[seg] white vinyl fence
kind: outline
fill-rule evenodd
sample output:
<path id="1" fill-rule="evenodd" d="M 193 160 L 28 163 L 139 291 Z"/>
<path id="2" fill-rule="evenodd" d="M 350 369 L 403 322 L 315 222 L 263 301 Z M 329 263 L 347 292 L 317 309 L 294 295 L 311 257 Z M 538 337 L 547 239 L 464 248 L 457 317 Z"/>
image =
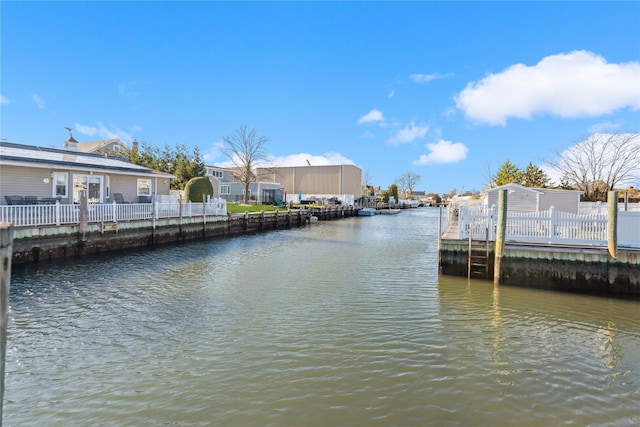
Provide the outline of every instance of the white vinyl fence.
<path id="1" fill-rule="evenodd" d="M 607 246 L 607 213 L 581 215 L 557 211 L 552 208 L 550 210 L 538 212 L 507 212 L 506 241 L 519 242 L 533 242 L 551 244 L 576 244 L 596 246 Z M 490 240 L 495 240 L 498 212 L 497 207 L 468 207 L 463 205 L 458 208 L 458 239 L 468 239 L 471 232 L 473 239 L 484 240 L 487 233 Z M 640 212 L 630 211 L 618 211 L 618 246 L 640 248 Z"/>
<path id="2" fill-rule="evenodd" d="M 607 208 L 607 202 L 580 202 L 579 211 L 580 214 L 602 214 L 602 213 L 606 214 Z M 618 205 L 618 211 L 620 212 L 625 211 L 640 212 L 640 203 L 636 202 L 634 203 L 629 203 L 619 202 Z"/>
<path id="3" fill-rule="evenodd" d="M 226 199 L 215 198 L 203 203 L 181 203 L 177 201 L 169 202 L 138 203 L 124 204 L 109 203 L 105 204 L 88 204 L 88 223 L 114 222 L 114 223 L 126 221 L 186 217 L 227 215 Z M 48 205 L 0 205 L 0 222 L 10 222 L 15 227 L 31 227 L 51 225 L 61 225 L 78 224 L 80 220 L 80 205 L 74 204 L 61 204 L 57 203 Z"/>

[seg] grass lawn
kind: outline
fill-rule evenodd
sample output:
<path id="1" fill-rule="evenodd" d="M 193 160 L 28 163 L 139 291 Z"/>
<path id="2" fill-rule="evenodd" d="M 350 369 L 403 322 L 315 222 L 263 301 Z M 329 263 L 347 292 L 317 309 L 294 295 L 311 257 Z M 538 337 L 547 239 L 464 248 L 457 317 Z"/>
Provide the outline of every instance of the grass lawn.
<path id="1" fill-rule="evenodd" d="M 248 205 L 233 203 L 227 203 L 227 212 L 233 214 L 249 212 L 249 213 L 256 212 L 260 212 L 264 210 L 266 212 L 270 212 L 278 210 L 279 211 L 286 211 L 286 208 L 278 208 L 277 206 L 267 205 Z"/>

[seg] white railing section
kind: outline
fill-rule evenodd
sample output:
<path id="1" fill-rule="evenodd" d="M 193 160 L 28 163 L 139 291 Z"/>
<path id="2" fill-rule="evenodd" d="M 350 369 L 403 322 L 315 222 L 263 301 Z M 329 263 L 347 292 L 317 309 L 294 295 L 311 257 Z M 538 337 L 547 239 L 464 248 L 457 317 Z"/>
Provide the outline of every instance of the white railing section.
<path id="1" fill-rule="evenodd" d="M 170 202 L 137 203 L 125 204 L 108 203 L 104 204 L 88 204 L 88 223 L 115 222 L 169 218 L 192 217 L 227 216 L 226 200 L 214 198 L 202 203 L 193 202 L 181 203 L 176 201 Z M 0 205 L 0 222 L 10 222 L 16 227 L 58 226 L 80 223 L 80 205 L 74 204 L 70 205 L 57 203 L 53 205 Z"/>
<path id="2" fill-rule="evenodd" d="M 607 213 L 582 215 L 557 211 L 552 208 L 550 210 L 538 212 L 515 212 L 510 210 L 507 214 L 506 241 L 519 242 L 530 242 L 552 244 L 576 244 L 596 246 L 607 246 Z M 495 241 L 497 225 L 497 207 L 468 207 L 463 205 L 458 207 L 458 239 L 468 240 L 470 232 L 473 239 L 484 240 L 488 230 L 489 240 Z M 630 211 L 618 211 L 618 246 L 640 248 L 640 212 Z"/>
<path id="3" fill-rule="evenodd" d="M 606 202 L 580 202 L 579 211 L 580 214 L 606 214 L 608 208 Z M 632 203 L 630 202 L 626 204 L 623 202 L 618 202 L 618 211 L 621 212 L 623 211 L 640 212 L 640 203 L 636 202 Z"/>

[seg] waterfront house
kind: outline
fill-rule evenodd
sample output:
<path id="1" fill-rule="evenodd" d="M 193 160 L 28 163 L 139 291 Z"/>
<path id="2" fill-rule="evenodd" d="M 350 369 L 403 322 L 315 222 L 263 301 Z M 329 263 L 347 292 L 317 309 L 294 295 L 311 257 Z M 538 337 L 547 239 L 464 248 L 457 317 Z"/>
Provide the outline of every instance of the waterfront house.
<path id="1" fill-rule="evenodd" d="M 109 203 L 115 201 L 116 194 L 120 201 L 131 202 L 149 201 L 153 195 L 168 195 L 173 175 L 130 163 L 122 159 L 103 154 L 85 153 L 78 150 L 78 142 L 70 135 L 69 140 L 65 141 L 63 149 L 41 147 L 5 142 L 0 142 L 0 204 L 34 204 L 47 203 L 75 203 L 79 202 L 81 193 L 85 191 L 90 203 Z"/>
<path id="2" fill-rule="evenodd" d="M 285 193 L 287 202 L 291 201 L 295 203 L 307 200 L 320 201 L 328 203 L 338 201 L 343 204 L 352 205 L 355 199 L 362 196 L 362 170 L 354 165 L 336 165 L 310 166 L 271 167 L 267 168 L 258 168 L 256 173 L 259 181 L 279 182 Z"/>
<path id="3" fill-rule="evenodd" d="M 484 203 L 485 207 L 498 206 L 498 195 L 500 190 L 504 189 L 508 190 L 508 210 L 515 212 L 539 212 L 548 210 L 553 206 L 556 211 L 571 213 L 576 214 L 579 212 L 580 200 L 580 195 L 584 192 L 573 190 L 562 190 L 543 188 L 536 188 L 526 187 L 513 183 L 489 189 L 484 192 Z"/>
<path id="4" fill-rule="evenodd" d="M 244 184 L 235 179 L 236 174 L 234 169 L 206 165 L 206 175 L 212 183 L 214 191 L 214 197 L 219 197 L 231 202 L 243 201 L 244 197 Z M 284 193 L 279 182 L 257 181 L 250 183 L 248 200 L 258 203 L 267 204 L 273 204 L 277 202 L 277 199 L 284 200 Z"/>

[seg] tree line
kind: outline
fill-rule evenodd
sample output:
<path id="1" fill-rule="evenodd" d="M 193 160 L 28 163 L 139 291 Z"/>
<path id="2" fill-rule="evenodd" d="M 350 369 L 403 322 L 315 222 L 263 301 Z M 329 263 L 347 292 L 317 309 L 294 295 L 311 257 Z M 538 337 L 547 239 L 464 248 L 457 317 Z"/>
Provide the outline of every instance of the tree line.
<path id="1" fill-rule="evenodd" d="M 194 147 L 190 152 L 185 145 L 180 144 L 173 147 L 166 144 L 162 150 L 145 142 L 138 144 L 134 143 L 132 148 L 129 153 L 129 161 L 134 164 L 174 175 L 176 178 L 171 181 L 171 189 L 177 189 L 182 190 L 185 186 L 192 178 L 206 175 L 206 169 L 203 157 L 198 147 Z"/>
<path id="2" fill-rule="evenodd" d="M 615 189 L 622 185 L 630 185 L 635 181 L 640 180 L 640 133 L 624 133 L 622 134 L 594 134 L 584 140 L 561 151 L 555 151 L 555 158 L 543 161 L 560 175 L 559 182 L 553 184 L 547 174 L 542 168 L 531 163 L 522 169 L 507 160 L 491 178 L 491 186 L 495 187 L 511 183 L 516 183 L 527 187 L 568 189 L 579 190 L 583 192 L 583 201 L 601 201 L 606 200 L 607 192 Z"/>
<path id="3" fill-rule="evenodd" d="M 546 164 L 560 175 L 559 182 L 553 183 L 545 170 L 531 162 L 523 169 L 508 160 L 502 164 L 496 174 L 489 177 L 489 187 L 495 187 L 511 183 L 516 183 L 527 187 L 571 189 L 583 191 L 583 200 L 605 200 L 607 192 L 614 189 L 618 186 L 640 181 L 640 133 L 624 133 L 620 134 L 594 134 L 583 141 L 564 150 L 555 152 L 555 158 L 545 160 Z M 171 189 L 182 189 L 191 178 L 203 176 L 207 173 L 202 153 L 197 146 L 190 150 L 183 144 L 172 147 L 166 144 L 162 150 L 145 142 L 139 144 L 135 142 L 127 154 L 128 160 L 132 163 L 171 174 L 177 177 L 171 183 Z M 223 137 L 224 148 L 222 151 L 232 162 L 236 171 L 237 179 L 244 184 L 246 195 L 249 184 L 256 178 L 253 171 L 257 163 L 266 158 L 266 144 L 270 141 L 267 137 L 258 135 L 256 129 L 243 125 L 227 136 Z M 407 172 L 396 179 L 383 194 L 383 198 L 387 199 L 392 195 L 397 201 L 400 195 L 408 196 L 422 177 L 414 172 Z M 372 191 L 369 173 L 365 172 L 363 176 L 363 184 Z M 113 154 L 122 157 L 122 152 Z"/>

